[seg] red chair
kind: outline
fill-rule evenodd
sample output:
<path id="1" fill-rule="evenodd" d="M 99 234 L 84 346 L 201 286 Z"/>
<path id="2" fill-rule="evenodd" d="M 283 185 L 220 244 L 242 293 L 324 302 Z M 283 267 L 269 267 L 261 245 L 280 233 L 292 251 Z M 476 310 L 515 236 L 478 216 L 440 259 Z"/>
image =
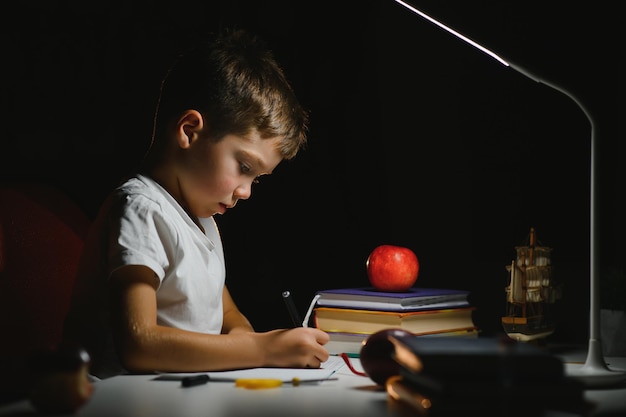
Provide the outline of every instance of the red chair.
<path id="1" fill-rule="evenodd" d="M 67 195 L 51 186 L 39 184 L 0 185 L 0 330 L 2 337 L 0 344 L 0 388 L 16 386 L 16 375 L 21 374 L 30 355 L 36 351 L 56 347 L 61 340 L 63 321 L 68 310 L 76 271 L 83 245 L 91 220 Z"/>

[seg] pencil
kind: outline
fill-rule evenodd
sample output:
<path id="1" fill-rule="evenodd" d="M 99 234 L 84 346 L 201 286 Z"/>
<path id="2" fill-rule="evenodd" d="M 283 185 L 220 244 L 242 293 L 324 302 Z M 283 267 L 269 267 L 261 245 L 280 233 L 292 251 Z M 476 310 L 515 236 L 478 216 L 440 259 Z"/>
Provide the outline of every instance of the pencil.
<path id="1" fill-rule="evenodd" d="M 293 323 L 294 327 L 301 327 L 302 323 L 298 312 L 292 297 L 290 291 L 283 291 L 282 296 L 286 306 L 291 319 Z"/>

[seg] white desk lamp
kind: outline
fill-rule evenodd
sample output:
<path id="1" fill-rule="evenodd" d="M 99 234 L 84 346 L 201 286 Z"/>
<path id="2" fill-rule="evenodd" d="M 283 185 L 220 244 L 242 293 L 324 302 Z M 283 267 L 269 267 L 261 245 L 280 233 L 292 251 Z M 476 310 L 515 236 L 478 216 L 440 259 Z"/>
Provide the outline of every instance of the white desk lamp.
<path id="1" fill-rule="evenodd" d="M 591 127 L 591 161 L 590 222 L 590 334 L 586 362 L 580 367 L 567 366 L 567 372 L 569 376 L 580 380 L 588 386 L 598 386 L 616 384 L 626 379 L 626 371 L 610 369 L 604 361 L 600 336 L 599 276 L 598 271 L 598 243 L 596 237 L 596 230 L 598 223 L 598 214 L 596 210 L 596 199 L 595 195 L 596 185 L 597 155 L 594 120 L 591 114 L 578 98 L 563 88 L 537 76 L 526 70 L 504 59 L 495 53 L 431 17 L 402 0 L 393 0 L 411 11 L 485 53 L 498 61 L 502 64 L 513 69 L 534 81 L 544 84 L 562 93 L 574 101 L 580 108 L 589 120 Z"/>

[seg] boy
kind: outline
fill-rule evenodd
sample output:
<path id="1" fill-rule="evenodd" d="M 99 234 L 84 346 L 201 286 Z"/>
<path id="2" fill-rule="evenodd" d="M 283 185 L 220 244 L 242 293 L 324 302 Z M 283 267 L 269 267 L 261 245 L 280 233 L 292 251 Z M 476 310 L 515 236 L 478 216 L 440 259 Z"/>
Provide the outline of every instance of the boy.
<path id="1" fill-rule="evenodd" d="M 114 191 L 101 208 L 82 258 L 71 309 L 66 321 L 65 334 L 67 341 L 81 344 L 91 355 L 91 375 L 103 378 L 122 373 L 159 371 L 190 372 L 265 366 L 288 367 L 317 367 L 329 357 L 324 345 L 328 340 L 328 334 L 313 328 L 280 329 L 257 334 L 233 301 L 225 284 L 224 256 L 218 229 L 212 216 L 224 213 L 235 206 L 238 200 L 250 198 L 252 185 L 263 175 L 270 174 L 282 160 L 293 158 L 306 141 L 307 114 L 301 107 L 272 55 L 259 40 L 239 30 L 215 38 L 211 43 L 180 57 L 163 82 L 154 122 L 153 142 L 138 172 Z"/>

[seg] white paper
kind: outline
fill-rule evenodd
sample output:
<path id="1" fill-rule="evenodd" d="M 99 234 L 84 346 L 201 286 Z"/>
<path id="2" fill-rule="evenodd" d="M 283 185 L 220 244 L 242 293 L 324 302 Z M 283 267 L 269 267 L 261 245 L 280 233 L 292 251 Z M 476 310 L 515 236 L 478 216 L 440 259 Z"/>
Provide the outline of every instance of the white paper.
<path id="1" fill-rule="evenodd" d="M 192 376 L 200 374 L 204 374 L 208 375 L 210 380 L 217 381 L 235 381 L 238 379 L 279 379 L 285 382 L 291 382 L 297 378 L 299 382 L 316 381 L 324 380 L 329 378 L 339 369 L 345 365 L 341 357 L 331 355 L 327 361 L 322 363 L 320 368 L 281 368 L 265 367 L 226 371 L 205 372 L 191 373 L 160 373 L 164 378 L 159 379 L 181 379 L 188 376 Z"/>

